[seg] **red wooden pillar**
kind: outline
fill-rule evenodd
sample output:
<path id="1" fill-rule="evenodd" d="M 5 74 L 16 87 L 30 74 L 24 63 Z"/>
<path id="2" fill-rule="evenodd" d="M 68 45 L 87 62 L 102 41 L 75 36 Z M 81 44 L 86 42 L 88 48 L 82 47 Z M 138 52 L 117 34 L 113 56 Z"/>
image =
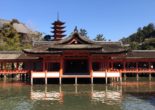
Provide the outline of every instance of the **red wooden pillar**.
<path id="1" fill-rule="evenodd" d="M 19 62 L 17 62 L 16 69 L 17 71 L 19 68 Z"/>
<path id="2" fill-rule="evenodd" d="M 151 62 L 149 60 L 149 81 L 151 81 L 152 77 L 151 73 L 152 69 L 151 66 Z"/>
<path id="3" fill-rule="evenodd" d="M 43 57 L 43 71 L 45 72 L 46 69 L 45 64 L 45 59 Z"/>
<path id="4" fill-rule="evenodd" d="M 136 70 L 138 73 L 138 62 L 136 62 Z"/>
<path id="5" fill-rule="evenodd" d="M 47 85 L 48 82 L 46 81 L 48 80 L 47 75 L 47 71 L 45 63 L 45 58 L 43 58 L 43 71 L 45 75 L 45 84 Z"/>
<path id="6" fill-rule="evenodd" d="M 151 71 L 151 62 L 149 62 L 149 71 Z"/>
<path id="7" fill-rule="evenodd" d="M 136 78 L 137 82 L 139 79 L 139 73 L 138 75 L 139 71 L 138 66 L 138 62 L 136 62 L 136 72 L 137 70 Z"/>
<path id="8" fill-rule="evenodd" d="M 107 61 L 107 71 L 110 71 L 110 63 L 111 62 Z M 105 65 L 103 61 L 104 67 L 105 69 L 106 63 Z"/>
<path id="9" fill-rule="evenodd" d="M 113 63 L 114 65 L 113 61 L 111 63 L 112 71 L 114 70 L 114 66 Z"/>
<path id="10" fill-rule="evenodd" d="M 93 84 L 93 74 L 92 61 L 92 56 L 90 54 L 89 59 L 89 69 L 91 80 L 91 84 Z"/>
<path id="11" fill-rule="evenodd" d="M 126 69 L 126 63 L 127 62 L 123 61 L 123 70 L 125 73 Z"/>
<path id="12" fill-rule="evenodd" d="M 63 63 L 64 57 L 62 55 L 60 59 L 60 64 L 59 77 L 59 84 L 61 85 L 62 84 L 62 80 L 63 70 Z"/>

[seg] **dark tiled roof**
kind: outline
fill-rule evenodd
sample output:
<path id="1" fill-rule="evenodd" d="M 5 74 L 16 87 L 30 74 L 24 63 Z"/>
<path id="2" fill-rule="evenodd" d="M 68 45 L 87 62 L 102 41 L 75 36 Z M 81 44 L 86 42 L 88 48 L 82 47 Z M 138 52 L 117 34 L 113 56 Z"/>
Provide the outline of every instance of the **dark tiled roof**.
<path id="1" fill-rule="evenodd" d="M 34 57 L 28 56 L 24 53 L 20 51 L 0 51 L 0 60 L 15 60 L 16 59 L 20 60 L 29 59 L 38 59 L 38 57 Z"/>
<path id="2" fill-rule="evenodd" d="M 49 50 L 76 50 L 77 48 L 77 50 L 81 49 L 85 50 L 84 49 L 88 50 L 93 49 L 100 49 L 103 47 L 99 45 L 85 44 L 71 44 L 67 45 L 63 44 L 64 45 L 56 45 L 50 46 Z"/>
<path id="3" fill-rule="evenodd" d="M 112 53 L 119 53 L 127 51 L 122 47 L 122 46 L 121 42 L 105 42 L 93 41 L 84 36 L 82 36 L 78 33 L 76 32 L 71 35 L 71 36 L 66 38 L 59 41 L 53 41 L 47 42 L 47 41 L 36 42 L 35 47 L 33 49 L 29 50 L 25 49 L 24 52 L 29 53 L 36 53 L 34 54 L 41 53 L 47 53 L 51 54 L 64 52 L 62 51 L 64 50 L 92 50 L 89 52 L 97 54 Z M 75 39 L 77 43 L 72 43 L 72 41 L 74 41 Z M 38 43 L 40 44 L 37 44 Z"/>
<path id="4" fill-rule="evenodd" d="M 127 52 L 125 56 L 121 57 L 113 57 L 113 59 L 136 59 L 149 58 L 155 58 L 155 50 L 134 50 Z"/>
<path id="5" fill-rule="evenodd" d="M 24 49 L 23 52 L 29 54 L 61 54 L 63 52 L 61 51 L 47 51 L 43 50 L 45 51 L 40 51 L 28 49 Z"/>
<path id="6" fill-rule="evenodd" d="M 134 50 L 132 51 L 127 53 L 127 54 L 126 58 L 155 58 L 155 50 Z"/>
<path id="7" fill-rule="evenodd" d="M 70 42 L 70 40 L 74 39 L 72 38 L 77 38 L 77 40 L 81 40 L 82 43 L 89 44 L 94 44 L 95 42 L 89 39 L 85 36 L 81 36 L 79 33 L 75 32 L 73 33 L 72 34 L 72 35 L 59 41 L 58 44 L 65 44 L 69 42 Z"/>

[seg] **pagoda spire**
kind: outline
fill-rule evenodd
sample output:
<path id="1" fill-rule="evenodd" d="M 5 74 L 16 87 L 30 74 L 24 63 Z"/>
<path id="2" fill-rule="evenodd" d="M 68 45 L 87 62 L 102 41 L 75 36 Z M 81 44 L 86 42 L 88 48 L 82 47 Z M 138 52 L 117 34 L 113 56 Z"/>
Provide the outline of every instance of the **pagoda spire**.
<path id="1" fill-rule="evenodd" d="M 65 36 L 64 33 L 65 32 L 64 27 L 65 29 L 64 25 L 65 23 L 59 20 L 59 14 L 57 14 L 57 21 L 53 22 L 52 24 L 53 26 L 52 27 L 53 31 L 51 31 L 53 34 L 52 38 L 53 36 L 54 38 L 55 42 L 56 41 L 60 40 Z"/>
<path id="2" fill-rule="evenodd" d="M 57 21 L 59 21 L 59 12 L 57 12 Z"/>

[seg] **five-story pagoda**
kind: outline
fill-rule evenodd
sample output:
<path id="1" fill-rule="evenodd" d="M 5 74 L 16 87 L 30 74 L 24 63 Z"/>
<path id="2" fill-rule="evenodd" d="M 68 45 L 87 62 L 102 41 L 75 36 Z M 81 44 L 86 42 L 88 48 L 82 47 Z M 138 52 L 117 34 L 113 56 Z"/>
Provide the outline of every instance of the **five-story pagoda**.
<path id="1" fill-rule="evenodd" d="M 52 22 L 53 27 L 51 28 L 55 30 L 50 32 L 54 33 L 53 34 L 52 38 L 53 36 L 54 38 L 54 40 L 57 41 L 62 39 L 65 35 L 64 34 L 65 30 L 62 30 L 66 27 L 63 26 L 65 23 L 61 21 L 59 19 L 53 23 Z"/>

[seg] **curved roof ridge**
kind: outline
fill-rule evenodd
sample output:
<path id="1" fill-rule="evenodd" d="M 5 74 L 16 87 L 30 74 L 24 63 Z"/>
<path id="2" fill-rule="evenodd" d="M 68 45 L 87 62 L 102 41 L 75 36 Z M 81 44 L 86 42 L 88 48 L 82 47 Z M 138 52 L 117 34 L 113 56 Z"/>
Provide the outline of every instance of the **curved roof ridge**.
<path id="1" fill-rule="evenodd" d="M 84 41 L 85 42 L 90 43 L 88 44 L 92 44 L 96 43 L 85 36 L 80 35 L 78 32 L 73 32 L 70 36 L 63 39 L 59 41 L 58 40 L 58 44 L 64 44 L 68 42 L 75 37 L 77 37 Z"/>

